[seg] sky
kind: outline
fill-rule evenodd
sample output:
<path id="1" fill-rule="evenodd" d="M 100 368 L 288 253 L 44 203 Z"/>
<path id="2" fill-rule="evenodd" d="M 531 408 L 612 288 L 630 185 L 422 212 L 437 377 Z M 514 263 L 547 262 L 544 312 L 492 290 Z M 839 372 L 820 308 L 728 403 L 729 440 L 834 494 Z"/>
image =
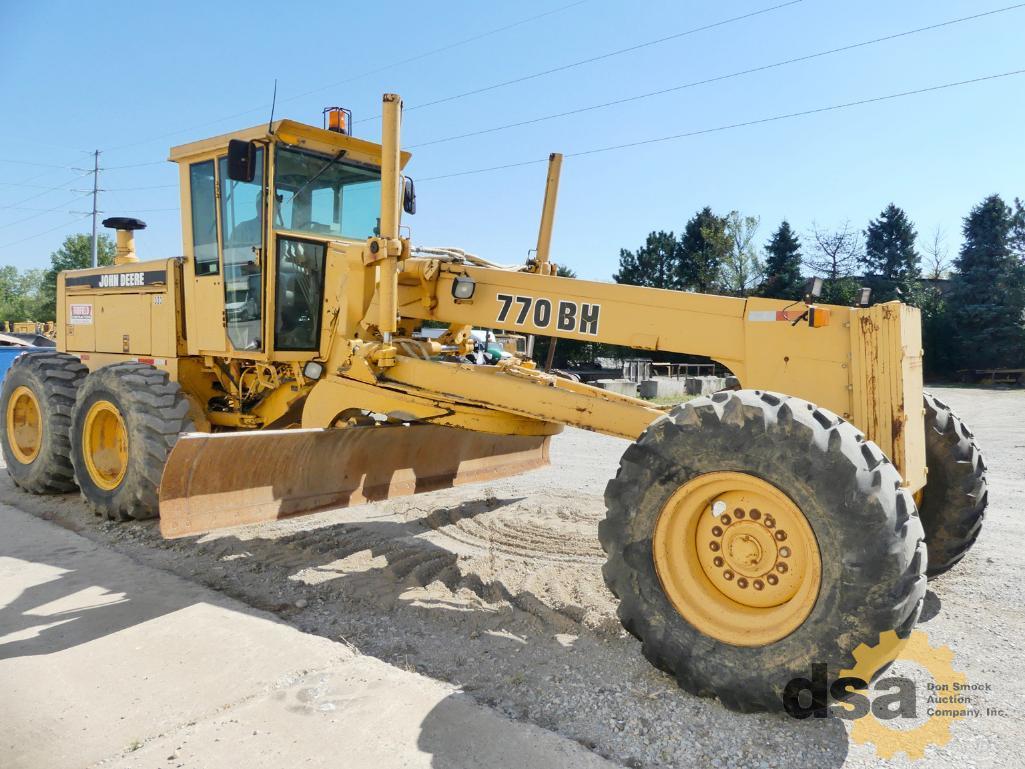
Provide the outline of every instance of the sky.
<path id="1" fill-rule="evenodd" d="M 415 145 L 693 83 L 1005 7 L 1013 2 L 766 0 L 691 1 L 525 0 L 516 3 L 448 2 L 136 2 L 0 2 L 0 264 L 44 268 L 67 234 L 89 231 L 92 150 L 100 149 L 100 216 L 139 216 L 149 225 L 136 241 L 142 259 L 182 254 L 176 165 L 166 161 L 169 147 L 268 121 L 275 78 L 278 83 L 276 115 L 320 126 L 322 107 L 340 105 L 353 110 L 356 136 L 378 141 L 381 93 L 398 92 L 404 99 L 403 145 L 414 153 L 406 172 L 417 180 L 418 214 L 404 219 L 417 246 L 457 246 L 502 263 L 520 263 L 535 246 L 549 152 L 565 152 L 551 258 L 589 279 L 608 280 L 617 268 L 619 249 L 639 247 L 650 230 L 679 230 L 703 206 L 760 217 L 759 243 L 786 217 L 805 240 L 812 224 L 831 228 L 848 220 L 861 229 L 891 201 L 907 210 L 924 242 L 940 227 L 952 257 L 959 245 L 962 218 L 987 195 L 1025 196 L 1022 126 L 1025 122 L 1025 74 L 840 109 L 574 157 L 573 153 L 713 129 L 1024 69 L 1025 7 L 871 45 L 594 110 L 422 147 Z M 431 105 L 426 104 L 512 80 L 512 84 Z M 506 165 L 510 168 L 454 176 L 450 175 Z"/>

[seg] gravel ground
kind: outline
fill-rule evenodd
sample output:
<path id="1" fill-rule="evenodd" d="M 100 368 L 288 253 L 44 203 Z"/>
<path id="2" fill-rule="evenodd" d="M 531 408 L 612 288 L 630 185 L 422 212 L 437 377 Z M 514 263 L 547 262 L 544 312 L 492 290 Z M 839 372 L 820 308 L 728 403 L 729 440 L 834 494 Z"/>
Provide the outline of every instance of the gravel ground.
<path id="1" fill-rule="evenodd" d="M 604 558 L 596 537 L 597 522 L 604 516 L 603 490 L 628 442 L 570 429 L 554 441 L 552 466 L 521 477 L 171 542 L 162 540 L 153 522 L 116 525 L 98 522 L 76 496 L 32 497 L 19 493 L 4 473 L 0 479 L 0 500 L 80 532 L 142 562 L 172 571 L 276 614 L 302 630 L 347 642 L 360 652 L 454 684 L 506 714 L 558 732 L 623 765 L 699 767 L 879 766 L 873 747 L 849 739 L 850 724 L 836 718 L 796 720 L 784 715 L 741 715 L 728 712 L 715 701 L 689 696 L 642 658 L 638 643 L 621 629 L 600 572 Z M 1025 392 L 937 388 L 933 392 L 953 406 L 975 431 L 989 466 L 990 508 L 981 540 L 958 568 L 931 583 L 921 626 L 934 646 L 949 645 L 955 652 L 954 667 L 992 690 L 973 696 L 972 707 L 1001 710 L 956 722 L 948 745 L 928 748 L 925 760 L 911 762 L 902 754 L 887 765 L 1004 767 L 1007 753 L 1024 747 L 1018 726 L 1025 687 L 1025 665 L 1019 655 L 1025 635 L 1025 609 L 1016 587 L 1025 577 L 1022 508 L 1025 501 Z M 915 678 L 915 666 L 904 665 L 896 670 Z"/>

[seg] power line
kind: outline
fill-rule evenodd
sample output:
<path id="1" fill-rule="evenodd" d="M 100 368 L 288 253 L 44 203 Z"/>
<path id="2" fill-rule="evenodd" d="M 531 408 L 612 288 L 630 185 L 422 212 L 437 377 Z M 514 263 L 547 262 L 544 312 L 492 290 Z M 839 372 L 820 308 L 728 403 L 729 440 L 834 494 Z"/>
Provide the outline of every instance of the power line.
<path id="1" fill-rule="evenodd" d="M 46 185 L 32 184 L 25 182 L 0 182 L 0 186 L 14 187 L 35 189 L 50 190 L 59 189 L 71 182 L 65 182 L 60 185 L 47 187 Z M 75 177 L 70 181 L 74 181 L 74 179 L 80 177 Z"/>
<path id="2" fill-rule="evenodd" d="M 29 145 L 61 150 L 70 153 L 91 154 L 93 150 L 84 150 L 68 146 L 65 144 L 44 142 L 33 139 L 21 139 L 11 142 L 20 147 Z"/>
<path id="3" fill-rule="evenodd" d="M 43 212 L 48 212 L 54 209 L 45 209 L 36 207 L 14 206 L 0 206 L 0 210 L 22 211 Z"/>
<path id="4" fill-rule="evenodd" d="M 178 184 L 169 184 L 165 185 L 142 186 L 134 187 L 108 188 L 104 190 L 110 192 L 133 191 L 158 189 L 177 188 Z"/>
<path id="5" fill-rule="evenodd" d="M 989 81 L 1024 74 L 1025 68 L 1012 71 L 874 97 L 833 105 L 778 115 L 677 134 L 568 153 L 563 156 L 569 158 L 586 156 L 729 130 L 774 122 L 860 106 Z M 464 171 L 419 179 L 420 182 L 431 181 L 494 171 L 548 162 L 548 157 L 538 159 L 516 162 L 485 168 Z"/>
<path id="6" fill-rule="evenodd" d="M 162 165 L 167 163 L 167 159 L 163 160 L 145 162 L 105 167 L 99 170 L 107 171 L 126 169 L 157 165 Z"/>
<path id="7" fill-rule="evenodd" d="M 280 100 L 284 102 L 291 101 L 332 88 L 406 64 L 444 52 L 540 19 L 586 3 L 592 0 L 576 0 L 570 3 L 542 13 L 456 41 L 438 48 L 397 61 L 376 69 L 364 71 L 347 79 L 310 90 Z M 120 145 L 107 149 L 108 153 L 148 143 L 250 114 L 268 110 L 271 105 L 263 105 L 216 119 L 145 139 L 141 141 Z"/>
<path id="8" fill-rule="evenodd" d="M 59 185 L 51 187 L 43 187 L 41 192 L 29 196 L 18 201 L 10 206 L 15 207 L 48 194 L 55 191 L 66 191 L 73 192 L 77 191 L 68 187 L 68 185 L 85 176 L 92 172 L 82 173 L 75 177 Z M 34 187 L 38 188 L 38 185 L 12 184 L 9 186 Z M 0 206 L 0 208 L 5 208 L 8 206 Z"/>
<path id="9" fill-rule="evenodd" d="M 1009 6 L 868 40 L 783 60 L 714 77 L 689 82 L 684 84 L 552 114 L 469 132 L 411 145 L 407 149 L 414 149 L 524 126 L 645 99 L 699 86 L 706 85 L 828 56 L 951 26 L 1025 7 L 1025 2 Z"/>
<path id="10" fill-rule="evenodd" d="M 578 1 L 521 20 L 441 47 L 436 49 L 401 60 L 374 70 L 368 71 L 344 80 L 304 92 L 288 98 L 282 101 L 292 101 L 321 91 L 340 86 L 361 78 L 375 74 L 437 54 L 445 52 L 461 46 L 528 23 L 569 9 L 583 4 L 591 0 L 576 0 Z"/>
<path id="11" fill-rule="evenodd" d="M 403 107 L 406 112 L 429 107 L 531 80 L 628 53 L 648 47 L 720 27 L 769 13 L 801 3 L 804 0 L 789 0 L 789 1 L 680 32 L 595 56 L 572 62 L 552 68 L 419 104 Z M 379 119 L 380 115 L 355 121 L 354 124 Z"/>
<path id="12" fill-rule="evenodd" d="M 18 182 L 10 183 L 4 183 L 0 182 L 0 186 L 19 186 L 39 188 L 45 188 L 45 185 L 34 185 L 30 183 L 47 176 L 51 176 L 56 172 L 53 170 L 45 170 L 27 178 L 23 179 Z"/>
<path id="13" fill-rule="evenodd" d="M 0 229 L 13 226 L 37 218 L 43 214 L 52 212 L 64 208 L 69 205 L 82 199 L 92 193 L 86 193 L 75 197 L 57 206 L 46 209 L 34 209 L 38 212 L 18 220 L 2 224 L 0 224 Z"/>
<path id="14" fill-rule="evenodd" d="M 14 159 L 0 159 L 0 163 L 5 163 L 32 166 L 46 168 L 59 169 L 74 170 L 72 167 L 64 165 L 59 165 Z"/>
<path id="15" fill-rule="evenodd" d="M 87 213 L 77 218 L 27 237 L 0 246 L 0 249 L 5 249 L 18 244 L 40 237 L 53 231 L 67 227 L 78 222 L 91 215 Z"/>

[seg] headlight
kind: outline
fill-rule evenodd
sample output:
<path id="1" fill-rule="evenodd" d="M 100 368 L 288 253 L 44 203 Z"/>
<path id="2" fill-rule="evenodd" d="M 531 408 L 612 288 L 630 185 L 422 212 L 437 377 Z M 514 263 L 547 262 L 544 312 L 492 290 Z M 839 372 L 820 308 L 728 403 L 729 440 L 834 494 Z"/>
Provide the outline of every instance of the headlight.
<path id="1" fill-rule="evenodd" d="M 472 278 L 465 276 L 459 276 L 454 279 L 452 287 L 452 296 L 458 300 L 468 300 L 473 297 L 475 290 L 475 283 Z"/>
<path id="2" fill-rule="evenodd" d="M 304 377 L 310 380 L 319 380 L 323 373 L 324 368 L 322 363 L 311 360 L 306 363 L 303 369 L 303 373 Z"/>

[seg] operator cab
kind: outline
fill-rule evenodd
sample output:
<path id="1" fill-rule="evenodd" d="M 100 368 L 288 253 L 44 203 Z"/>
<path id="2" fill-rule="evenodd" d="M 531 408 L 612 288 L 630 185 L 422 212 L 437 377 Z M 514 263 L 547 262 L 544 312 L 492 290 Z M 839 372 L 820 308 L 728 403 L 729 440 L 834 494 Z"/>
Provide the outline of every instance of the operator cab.
<path id="1" fill-rule="evenodd" d="M 381 145 L 354 138 L 336 127 L 340 123 L 331 115 L 332 128 L 318 128 L 287 120 L 174 148 L 170 160 L 179 162 L 182 190 L 185 289 L 193 294 L 186 304 L 188 353 L 284 361 L 313 359 L 321 347 L 325 278 L 332 244 L 362 243 L 378 233 L 381 201 Z M 406 179 L 404 209 L 416 210 L 412 181 Z M 403 167 L 410 154 L 402 153 Z"/>

